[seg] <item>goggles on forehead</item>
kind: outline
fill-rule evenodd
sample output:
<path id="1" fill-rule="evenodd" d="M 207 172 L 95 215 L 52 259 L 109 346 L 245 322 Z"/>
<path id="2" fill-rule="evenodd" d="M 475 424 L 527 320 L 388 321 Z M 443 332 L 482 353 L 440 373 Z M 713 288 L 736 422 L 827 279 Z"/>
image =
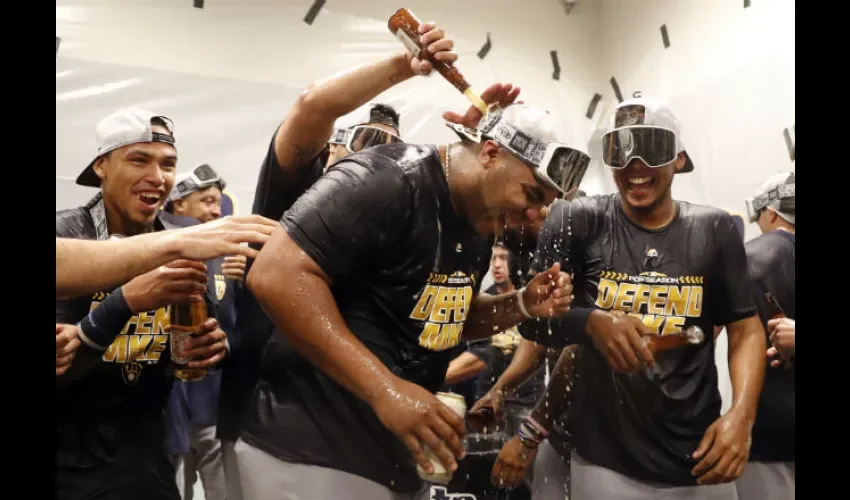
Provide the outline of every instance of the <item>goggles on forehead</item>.
<path id="1" fill-rule="evenodd" d="M 753 198 L 749 198 L 745 200 L 749 222 L 756 222 L 762 210 L 779 200 L 779 206 L 775 209 L 781 212 L 791 213 L 795 213 L 795 184 L 782 184 L 764 193 Z"/>
<path id="2" fill-rule="evenodd" d="M 492 117 L 483 124 L 480 129 L 480 138 L 493 140 L 512 154 L 534 169 L 536 177 L 546 185 L 559 191 L 562 195 L 578 188 L 585 174 L 590 163 L 590 157 L 585 153 L 560 142 L 554 142 L 546 143 L 535 139 L 524 133 L 505 121 L 500 120 L 501 112 L 494 112 Z"/>
<path id="3" fill-rule="evenodd" d="M 193 192 L 201 190 L 213 185 L 217 185 L 223 191 L 227 183 L 208 165 L 205 164 L 197 167 L 185 178 L 176 183 L 171 196 L 171 200 L 179 199 Z"/>
<path id="4" fill-rule="evenodd" d="M 351 153 L 358 152 L 379 145 L 404 142 L 399 136 L 388 131 L 374 126 L 366 125 L 359 125 L 349 128 L 337 128 L 328 143 L 344 145 Z"/>
<path id="5" fill-rule="evenodd" d="M 674 161 L 678 155 L 676 133 L 664 128 L 644 125 L 619 128 L 603 135 L 603 160 L 606 165 L 615 169 L 625 168 L 631 160 L 637 158 L 643 161 L 647 166 L 655 168 L 664 166 Z"/>

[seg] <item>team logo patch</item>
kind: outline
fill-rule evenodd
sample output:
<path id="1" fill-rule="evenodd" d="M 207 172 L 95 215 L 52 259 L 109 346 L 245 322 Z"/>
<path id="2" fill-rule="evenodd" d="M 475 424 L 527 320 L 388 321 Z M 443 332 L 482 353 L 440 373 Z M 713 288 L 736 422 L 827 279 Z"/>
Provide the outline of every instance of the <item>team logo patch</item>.
<path id="1" fill-rule="evenodd" d="M 445 487 L 439 486 L 431 486 L 428 499 L 431 500 L 477 500 L 477 498 L 474 494 L 468 493 L 448 493 L 448 491 Z"/>
<path id="2" fill-rule="evenodd" d="M 122 376 L 124 381 L 126 385 L 135 385 L 138 381 L 140 377 L 142 370 L 142 365 L 137 362 L 131 362 L 123 365 L 122 368 Z"/>
<path id="3" fill-rule="evenodd" d="M 225 276 L 216 274 L 214 277 L 215 283 L 215 288 L 216 296 L 217 300 L 221 301 L 224 297 L 226 293 L 226 285 Z"/>
<path id="4" fill-rule="evenodd" d="M 645 117 L 646 111 L 645 106 L 639 105 L 629 105 L 617 109 L 615 116 L 615 127 L 622 127 L 636 125 L 643 125 L 645 122 Z"/>

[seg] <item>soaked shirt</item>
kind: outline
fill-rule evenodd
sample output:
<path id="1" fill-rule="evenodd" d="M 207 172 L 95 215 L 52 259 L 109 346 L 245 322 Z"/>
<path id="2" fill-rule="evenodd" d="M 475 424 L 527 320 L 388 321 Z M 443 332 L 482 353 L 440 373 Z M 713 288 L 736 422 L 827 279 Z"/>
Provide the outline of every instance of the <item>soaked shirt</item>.
<path id="1" fill-rule="evenodd" d="M 796 368 L 772 368 L 768 358 L 763 388 L 760 397 L 757 415 L 753 430 L 750 460 L 771 462 L 795 460 L 795 380 Z M 754 301 L 767 333 L 767 322 L 771 317 L 764 294 L 772 292 L 787 317 L 795 320 L 795 234 L 778 230 L 761 235 L 746 243 L 749 273 L 754 285 Z"/>
<path id="2" fill-rule="evenodd" d="M 676 218 L 665 227 L 657 230 L 644 229 L 626 218 L 618 193 L 556 202 L 540 234 L 535 268 L 539 271 L 557 262 L 575 274 L 573 307 L 618 310 L 641 319 L 649 330 L 664 336 L 697 324 L 707 334 L 704 343 L 657 354 L 654 370 L 627 374 L 615 373 L 584 332 L 564 327 L 565 320 L 551 320 L 551 333 L 544 321 L 521 331 L 537 342 L 551 345 L 553 337 L 570 337 L 568 342 L 589 345 L 578 365 L 573 397 L 572 442 L 583 459 L 642 481 L 685 486 L 697 482 L 690 472 L 697 463 L 691 457 L 707 429 L 720 415 L 721 403 L 715 359 L 714 325 L 726 325 L 754 315 L 744 247 L 730 215 L 722 210 L 676 201 Z"/>
<path id="3" fill-rule="evenodd" d="M 97 495 L 115 495 L 132 500 L 132 492 L 144 491 L 147 499 L 180 499 L 174 477 L 174 467 L 168 460 L 164 447 L 165 433 L 164 412 L 173 379 L 167 371 L 169 356 L 169 336 L 167 330 L 170 323 L 167 308 L 134 314 L 101 356 L 101 361 L 79 379 L 56 391 L 56 499 L 92 498 Z M 56 213 L 56 237 L 107 240 L 103 203 L 99 192 L 86 206 Z M 107 290 L 89 295 L 56 301 L 56 323 L 76 324 L 105 299 L 111 291 Z M 155 231 L 166 228 L 158 219 L 154 225 Z"/>
<path id="4" fill-rule="evenodd" d="M 472 227 L 454 211 L 437 150 L 432 146 L 391 144 L 351 155 L 340 161 L 321 178 L 286 213 L 281 222 L 295 243 L 320 266 L 333 282 L 332 292 L 345 323 L 357 338 L 397 375 L 435 392 L 444 384 L 447 367 L 462 339 L 463 329 L 472 301 L 489 266 L 490 242 L 476 235 Z M 271 336 L 262 357 L 260 378 L 242 436 L 245 441 L 285 461 L 317 465 L 355 474 L 400 492 L 414 492 L 421 487 L 410 452 L 379 420 L 372 409 L 299 355 L 282 333 Z M 311 299 L 304 297 L 305 308 Z"/>
<path id="5" fill-rule="evenodd" d="M 259 371 L 259 361 L 263 347 L 275 327 L 246 286 L 238 286 L 231 297 L 236 313 L 235 327 L 230 340 L 230 354 L 223 364 L 218 413 L 217 438 L 235 442 L 239 436 L 242 414 L 255 386 Z M 252 212 L 274 220 L 279 220 L 292 205 L 322 174 L 329 152 L 327 146 L 314 158 L 287 171 L 282 170 L 276 155 L 273 135 L 261 167 L 256 187 Z M 248 259 L 246 265 L 246 278 L 254 259 Z"/>

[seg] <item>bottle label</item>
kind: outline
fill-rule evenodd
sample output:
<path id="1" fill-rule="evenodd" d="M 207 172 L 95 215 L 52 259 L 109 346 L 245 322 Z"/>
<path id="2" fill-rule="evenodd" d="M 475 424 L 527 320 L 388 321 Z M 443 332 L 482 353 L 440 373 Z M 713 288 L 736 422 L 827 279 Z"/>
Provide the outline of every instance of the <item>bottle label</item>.
<path id="1" fill-rule="evenodd" d="M 183 327 L 175 325 L 172 325 L 170 335 L 170 354 L 172 362 L 179 365 L 185 365 L 192 359 L 183 355 L 186 350 L 186 344 L 192 337 L 195 329 L 191 327 Z"/>
<path id="2" fill-rule="evenodd" d="M 410 38 L 404 30 L 400 28 L 396 32 L 396 37 L 400 40 L 407 50 L 411 53 L 414 58 L 418 57 L 421 50 L 417 43 L 415 43 L 413 39 Z"/>

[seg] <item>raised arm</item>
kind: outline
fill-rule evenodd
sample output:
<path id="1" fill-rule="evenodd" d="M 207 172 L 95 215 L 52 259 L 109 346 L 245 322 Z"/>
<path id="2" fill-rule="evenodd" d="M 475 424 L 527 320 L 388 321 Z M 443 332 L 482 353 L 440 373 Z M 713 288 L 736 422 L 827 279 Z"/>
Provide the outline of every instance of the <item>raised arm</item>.
<path id="1" fill-rule="evenodd" d="M 333 124 L 340 117 L 352 112 L 390 88 L 418 74 L 427 75 L 433 70 L 429 62 L 412 59 L 410 53 L 405 51 L 312 85 L 302 93 L 284 120 L 275 138 L 275 151 L 280 169 L 289 171 L 312 160 L 325 146 L 333 131 Z M 437 60 L 454 62 L 458 55 L 452 52 L 453 41 L 446 38 L 443 30 L 424 22 L 421 28 L 422 40 Z"/>

